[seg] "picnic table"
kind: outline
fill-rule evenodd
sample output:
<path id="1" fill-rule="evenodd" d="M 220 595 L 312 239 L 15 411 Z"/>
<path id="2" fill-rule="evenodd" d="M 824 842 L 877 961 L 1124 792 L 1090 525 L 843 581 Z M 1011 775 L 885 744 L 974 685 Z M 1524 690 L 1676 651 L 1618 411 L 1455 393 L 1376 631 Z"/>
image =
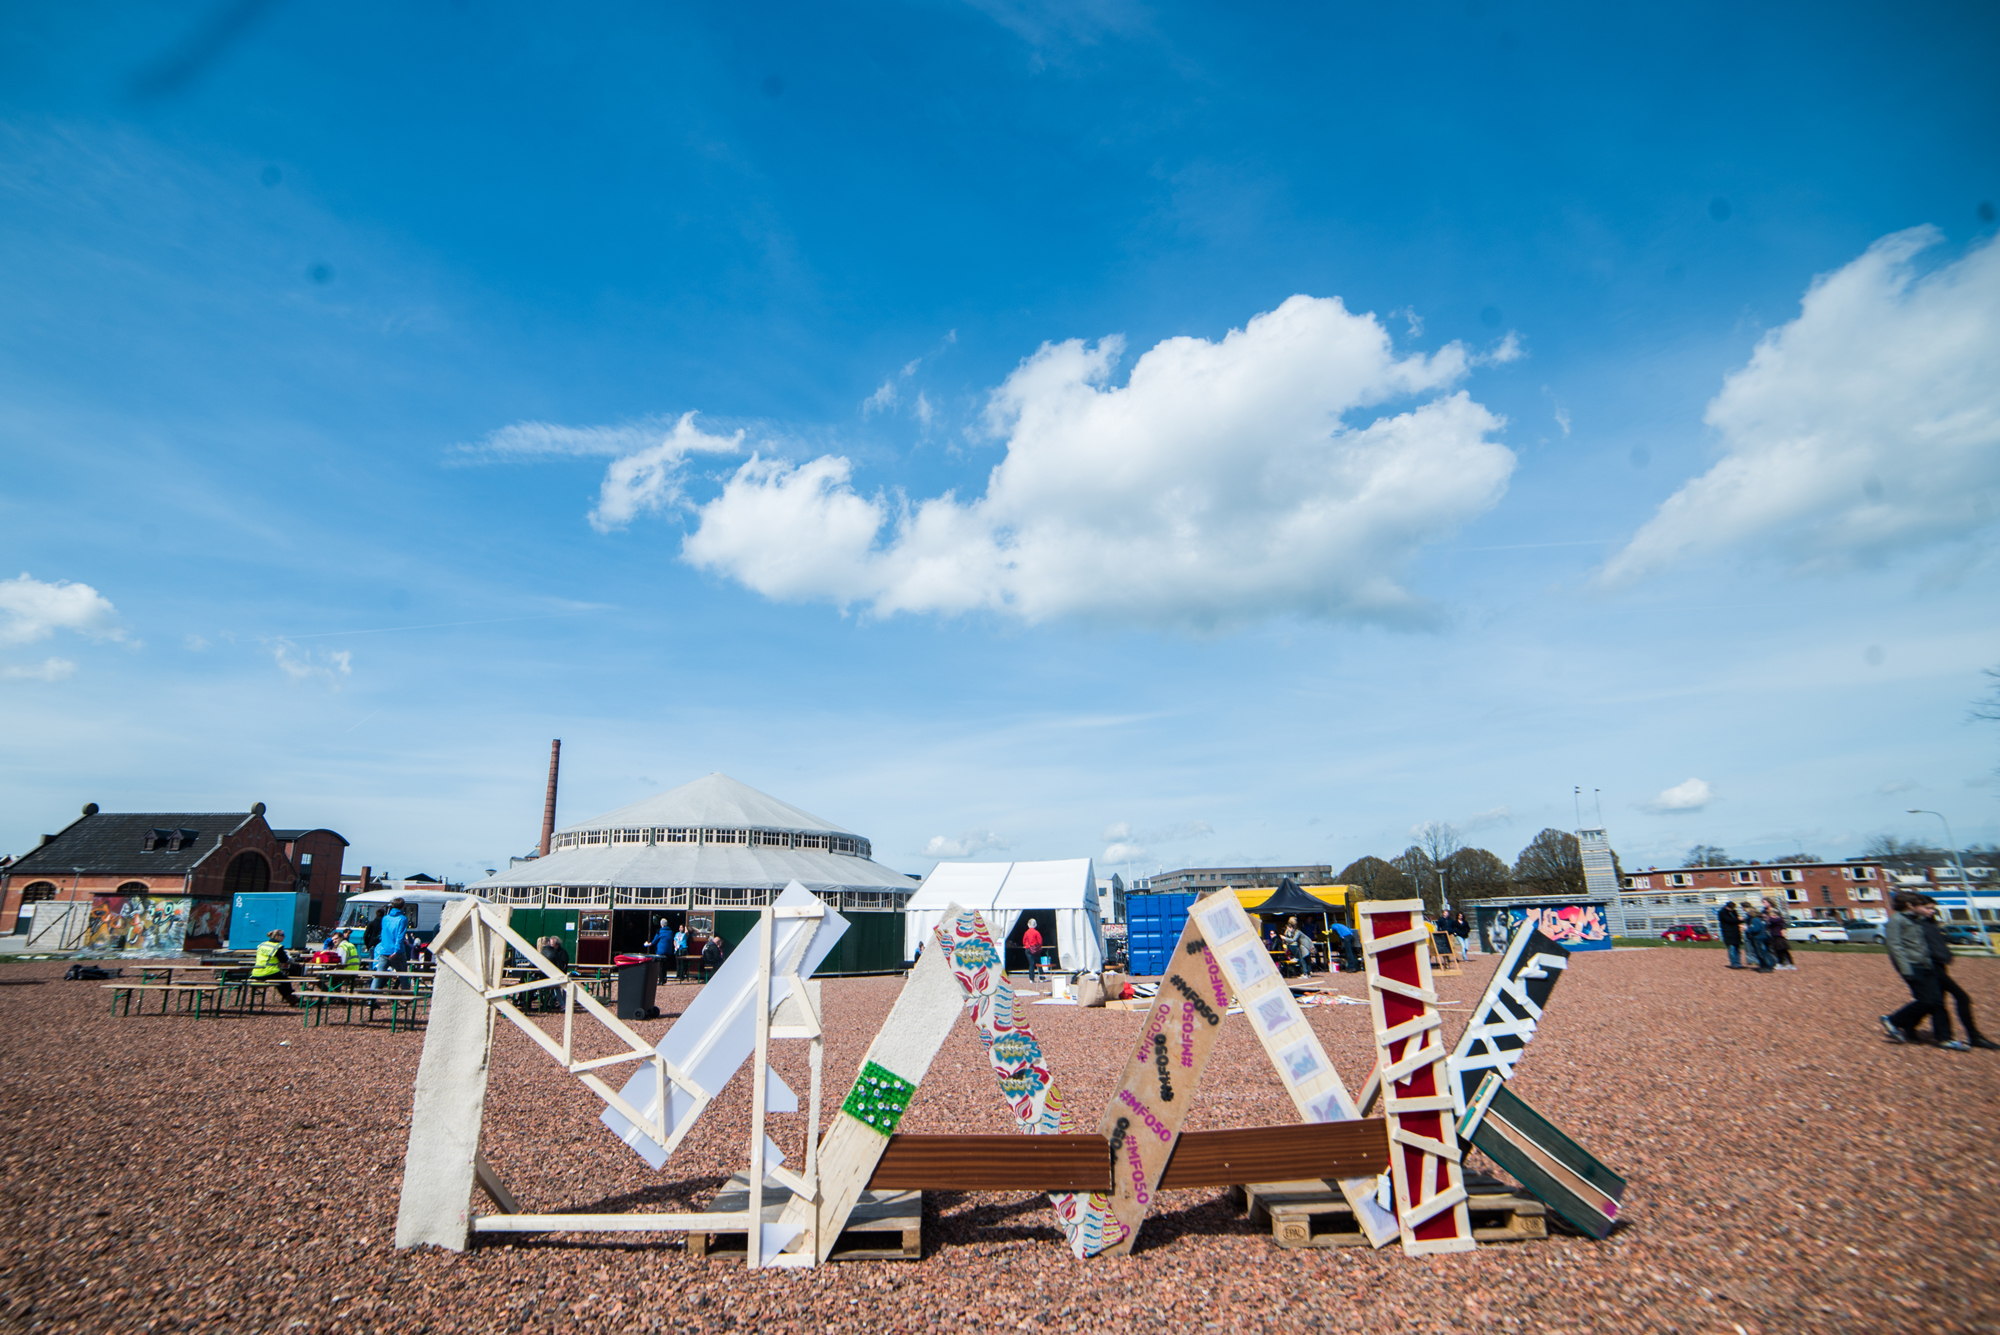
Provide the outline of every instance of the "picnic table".
<path id="1" fill-rule="evenodd" d="M 183 1011 L 190 1009 L 198 1019 L 210 992 L 214 994 L 214 1007 L 211 1013 L 220 1013 L 222 985 L 218 983 L 156 983 L 143 981 L 103 984 L 104 988 L 112 992 L 111 1014 L 122 1013 L 129 1016 L 136 1002 L 143 1016 L 145 993 L 158 993 L 161 1001 L 160 1014 L 166 1015 L 170 1001 L 177 1001 Z"/>
<path id="2" fill-rule="evenodd" d="M 379 1007 L 389 1007 L 390 1033 L 396 1033 L 401 1028 L 414 1029 L 418 1021 L 423 1018 L 431 998 L 428 993 L 300 990 L 299 994 L 302 1027 L 314 1027 L 323 1022 L 327 1008 L 338 1005 L 344 1009 L 343 1023 L 352 1023 L 355 1007 L 366 1007 L 370 1021 L 374 1018 Z"/>

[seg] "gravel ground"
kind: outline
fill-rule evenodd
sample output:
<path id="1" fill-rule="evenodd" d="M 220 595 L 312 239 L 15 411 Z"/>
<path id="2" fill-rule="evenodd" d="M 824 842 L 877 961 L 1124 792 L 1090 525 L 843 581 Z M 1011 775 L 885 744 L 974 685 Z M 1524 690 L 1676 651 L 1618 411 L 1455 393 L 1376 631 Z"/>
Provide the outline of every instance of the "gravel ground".
<path id="1" fill-rule="evenodd" d="M 335 1024 L 304 1031 L 295 1018 L 107 1017 L 99 986 L 59 981 L 61 964 L 0 964 L 0 1105 L 5 1115 L 0 1331 L 942 1331 L 995 1323 L 1052 1330 L 1366 1330 L 1961 1331 L 2000 1329 L 2000 1180 L 1993 1147 L 2000 1110 L 2000 1053 L 1894 1047 L 1874 1027 L 1903 992 L 1879 957 L 1802 955 L 1799 973 L 1729 973 L 1708 953 L 1640 950 L 1577 957 L 1514 1087 L 1631 1183 L 1624 1223 L 1607 1243 L 1572 1236 L 1411 1261 L 1396 1250 L 1283 1251 L 1251 1231 L 1218 1190 L 1164 1193 L 1131 1259 L 1071 1259 L 1041 1198 L 933 1192 L 925 1200 L 925 1259 L 746 1274 L 737 1262 L 690 1260 L 675 1236 L 570 1237 L 482 1246 L 465 1255 L 391 1250 L 412 1081 L 423 1037 Z M 740 1164 L 747 1113 L 747 1068 L 658 1177 L 596 1123 L 597 1101 L 503 1025 L 487 1107 L 485 1149 L 529 1211 L 699 1207 Z M 1141 1014 L 1043 1006 L 1032 1012 L 1062 1086 L 1087 1109 L 1103 1106 Z M 1012 1126 L 969 1025 L 962 1020 L 912 1105 L 907 1130 L 1005 1132 Z M 1291 1120 L 1289 1103 L 1244 1022 L 1230 1023 L 1188 1122 L 1191 1130 Z M 828 981 L 827 1104 L 842 1093 L 901 980 Z M 1308 1009 L 1350 1087 L 1359 1088 L 1371 1057 L 1365 1007 Z M 1964 959 L 1954 971 L 2000 1031 L 2000 960 Z M 1439 983 L 1443 998 L 1472 1002 L 1491 967 L 1490 957 Z M 775 1064 L 804 1096 L 804 1044 L 784 1043 Z M 802 1149 L 803 1118 L 773 1118 L 787 1151 Z M 670 986 L 660 1000 L 670 1018 L 693 992 Z"/>

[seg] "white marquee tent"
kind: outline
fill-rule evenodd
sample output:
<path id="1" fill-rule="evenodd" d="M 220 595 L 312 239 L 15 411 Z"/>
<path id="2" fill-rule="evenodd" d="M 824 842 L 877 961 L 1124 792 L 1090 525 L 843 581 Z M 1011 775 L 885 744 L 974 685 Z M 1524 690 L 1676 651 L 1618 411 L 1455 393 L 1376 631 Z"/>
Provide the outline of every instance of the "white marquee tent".
<path id="1" fill-rule="evenodd" d="M 1005 941 L 1024 912 L 1038 916 L 1045 940 L 1053 926 L 1060 967 L 1065 971 L 1101 972 L 1104 950 L 1093 861 L 1089 859 L 987 863 L 939 862 L 905 905 L 905 959 L 914 957 L 918 941 L 927 941 L 951 904 L 984 913 L 996 940 Z"/>

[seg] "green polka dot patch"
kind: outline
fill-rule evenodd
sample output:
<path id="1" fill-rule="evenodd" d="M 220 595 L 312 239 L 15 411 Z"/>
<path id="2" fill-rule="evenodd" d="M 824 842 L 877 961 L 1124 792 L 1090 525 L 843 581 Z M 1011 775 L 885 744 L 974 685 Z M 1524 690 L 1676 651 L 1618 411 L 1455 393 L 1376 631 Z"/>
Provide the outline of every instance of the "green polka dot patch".
<path id="1" fill-rule="evenodd" d="M 894 1133 L 915 1091 L 916 1086 L 873 1062 L 867 1062 L 843 1103 L 842 1111 L 886 1136 Z"/>

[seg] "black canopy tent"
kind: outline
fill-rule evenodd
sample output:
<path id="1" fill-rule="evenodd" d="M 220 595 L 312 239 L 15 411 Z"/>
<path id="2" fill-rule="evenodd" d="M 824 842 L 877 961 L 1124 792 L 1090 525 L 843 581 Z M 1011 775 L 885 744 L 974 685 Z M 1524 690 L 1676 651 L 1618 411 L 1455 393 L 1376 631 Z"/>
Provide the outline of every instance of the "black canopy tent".
<path id="1" fill-rule="evenodd" d="M 1346 915 L 1341 906 L 1331 904 L 1303 892 L 1289 876 L 1280 881 L 1279 888 L 1251 911 L 1266 919 L 1277 918 L 1320 916 L 1326 920 L 1317 933 L 1307 928 L 1307 935 L 1323 941 L 1330 937 L 1330 923 L 1336 919 L 1344 920 Z M 1338 953 L 1330 944 L 1329 956 Z"/>
<path id="2" fill-rule="evenodd" d="M 1305 893 L 1287 876 L 1272 895 L 1251 910 L 1261 916 L 1335 915 L 1344 916 L 1338 907 Z"/>

